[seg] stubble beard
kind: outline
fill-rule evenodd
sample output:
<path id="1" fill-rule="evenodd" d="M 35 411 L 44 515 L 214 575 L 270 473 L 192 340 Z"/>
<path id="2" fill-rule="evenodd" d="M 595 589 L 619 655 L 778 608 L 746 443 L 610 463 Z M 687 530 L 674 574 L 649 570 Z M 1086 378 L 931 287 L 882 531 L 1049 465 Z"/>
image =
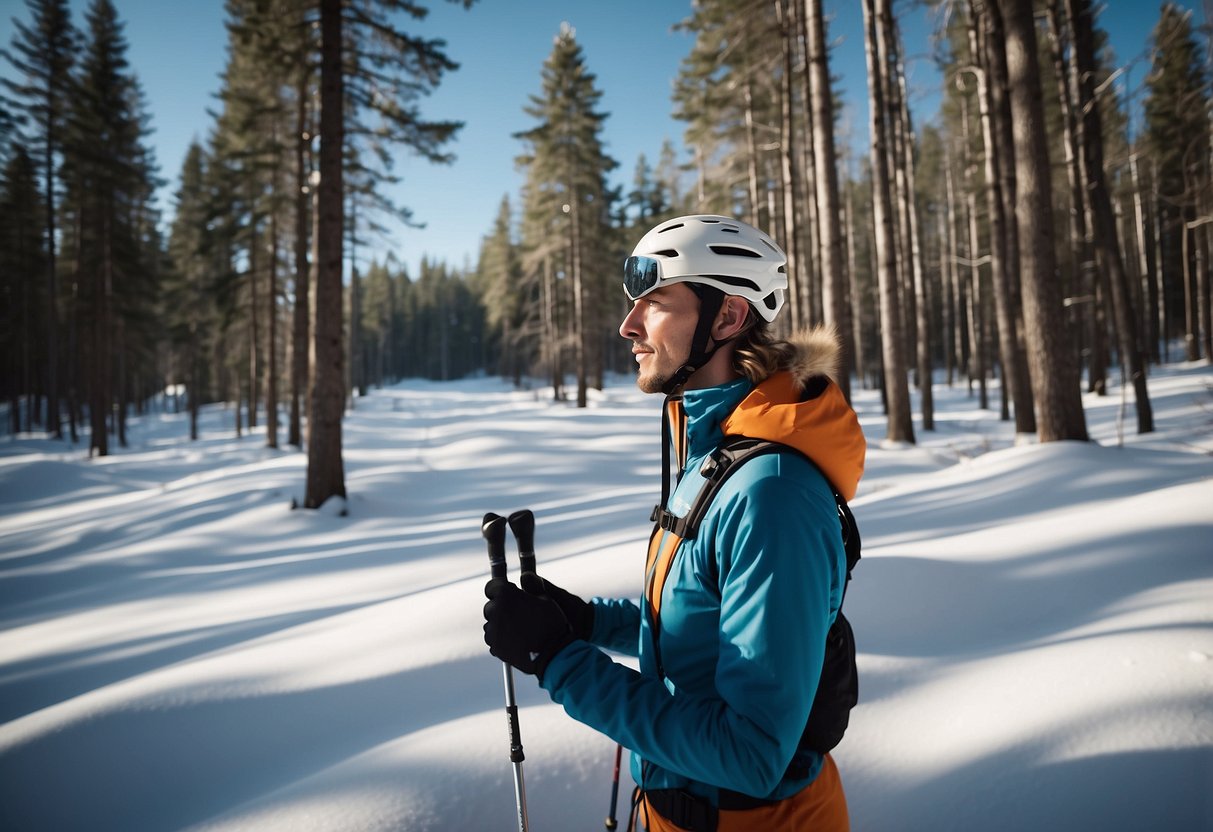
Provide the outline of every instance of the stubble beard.
<path id="1" fill-rule="evenodd" d="M 647 370 L 641 369 L 636 381 L 638 389 L 647 394 L 666 392 L 666 386 L 676 373 L 686 362 L 687 358 L 674 362 L 665 361 L 666 366 L 658 366 L 658 352 L 652 352 L 647 362 L 652 366 Z M 672 363 L 672 367 L 668 366 Z"/>
<path id="2" fill-rule="evenodd" d="M 648 394 L 664 392 L 664 388 L 670 377 L 656 373 L 652 373 L 646 374 L 642 372 L 637 378 L 637 386 L 641 392 Z"/>

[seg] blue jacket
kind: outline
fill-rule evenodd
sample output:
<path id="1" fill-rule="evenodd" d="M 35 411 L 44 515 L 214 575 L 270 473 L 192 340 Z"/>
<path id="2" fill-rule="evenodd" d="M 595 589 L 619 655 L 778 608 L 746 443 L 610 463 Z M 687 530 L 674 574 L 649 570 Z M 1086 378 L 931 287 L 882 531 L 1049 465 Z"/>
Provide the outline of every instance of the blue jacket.
<path id="1" fill-rule="evenodd" d="M 751 459 L 726 481 L 694 538 L 680 545 L 662 591 L 659 626 L 655 629 L 650 605 L 627 599 L 594 599 L 595 621 L 591 642 L 576 641 L 556 656 L 546 669 L 542 685 L 569 714 L 632 750 L 632 778 L 646 788 L 682 788 L 715 802 L 720 787 L 759 797 L 782 798 L 794 793 L 815 777 L 823 760 L 812 754 L 807 779 L 785 781 L 784 774 L 800 739 L 819 679 L 826 633 L 840 607 L 845 579 L 845 559 L 832 492 L 823 475 L 797 453 L 777 453 Z M 683 517 L 703 482 L 698 469 L 724 435 L 722 427 L 757 396 L 759 419 L 769 429 L 767 438 L 790 440 L 765 415 L 771 411 L 767 381 L 757 389 L 743 378 L 718 387 L 685 392 L 686 465 L 666 507 Z M 863 438 L 852 410 L 830 403 L 849 424 L 844 432 L 862 471 Z M 615 662 L 600 648 L 639 657 L 639 672 Z M 658 639 L 664 679 L 658 673 L 655 657 Z M 855 482 L 839 487 L 847 497 L 853 496 Z M 746 435 L 763 433 L 749 420 Z M 801 407 L 802 403 L 788 400 L 779 406 Z"/>

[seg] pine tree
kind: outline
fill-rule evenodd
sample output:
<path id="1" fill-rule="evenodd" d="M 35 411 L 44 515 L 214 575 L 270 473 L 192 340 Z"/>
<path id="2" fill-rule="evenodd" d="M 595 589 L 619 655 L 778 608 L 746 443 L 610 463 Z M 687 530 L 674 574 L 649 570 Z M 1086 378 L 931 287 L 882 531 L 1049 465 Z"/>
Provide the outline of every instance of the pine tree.
<path id="1" fill-rule="evenodd" d="M 256 424 L 258 404 L 264 394 L 267 446 L 278 446 L 278 400 L 285 391 L 279 368 L 282 314 L 288 271 L 292 277 L 296 304 L 292 323 L 288 442 L 302 444 L 301 398 L 307 375 L 309 321 L 309 249 L 311 228 L 312 96 L 316 42 L 311 19 L 313 6 L 300 0 L 227 0 L 229 55 L 220 97 L 224 105 L 216 124 L 213 154 L 238 173 L 237 214 L 233 217 L 237 262 L 243 266 L 239 281 L 240 325 L 246 327 L 250 426 Z"/>
<path id="2" fill-rule="evenodd" d="M 0 375 L 0 396 L 9 402 L 11 433 L 31 430 L 35 401 L 31 393 L 38 388 L 34 378 L 36 362 L 42 358 L 43 344 L 40 339 L 39 314 L 47 304 L 44 276 L 45 258 L 41 208 L 36 165 L 22 147 L 17 146 L 5 166 L 0 184 L 0 327 L 0 352 L 3 356 L 3 371 Z M 23 396 L 27 406 L 20 407 Z"/>
<path id="3" fill-rule="evenodd" d="M 94 0 L 86 14 L 87 36 L 73 94 L 64 149 L 63 177 L 67 186 L 64 208 L 69 224 L 64 249 L 72 260 L 72 277 L 79 300 L 74 325 L 80 330 L 79 357 L 85 370 L 82 381 L 87 384 L 91 430 L 90 451 L 105 456 L 109 451 L 107 430 L 111 414 L 120 443 L 124 441 L 125 402 L 133 387 L 128 381 L 129 361 L 147 357 L 144 345 L 152 334 L 148 316 L 156 301 L 156 278 L 161 253 L 148 249 L 160 246 L 149 202 L 156 183 L 154 162 L 142 142 L 147 130 L 138 81 L 127 71 L 126 44 L 115 8 L 109 0 Z"/>
<path id="4" fill-rule="evenodd" d="M 851 325 L 843 260 L 837 158 L 834 140 L 834 110 L 826 45 L 826 27 L 821 0 L 807 0 L 806 5 L 807 29 L 807 52 L 812 112 L 817 214 L 820 231 L 820 272 L 822 276 L 822 320 L 835 326 L 840 335 L 846 333 Z M 853 356 L 844 350 L 841 359 L 840 385 L 845 395 L 850 396 L 850 374 L 854 365 Z M 842 338 L 843 344 L 850 343 L 850 338 Z"/>
<path id="5" fill-rule="evenodd" d="M 766 0 L 702 0 L 692 5 L 692 14 L 677 27 L 696 36 L 691 51 L 683 61 L 674 87 L 675 116 L 688 123 L 683 142 L 694 151 L 697 178 L 695 211 L 734 214 L 756 226 L 774 229 L 773 217 L 767 207 L 765 183 L 779 178 L 771 152 L 779 147 L 774 134 L 780 121 L 776 84 L 782 77 L 783 49 L 773 49 L 771 45 L 782 40 L 773 4 Z"/>
<path id="6" fill-rule="evenodd" d="M 1153 432 L 1153 416 L 1146 383 L 1145 351 L 1141 343 L 1138 318 L 1133 309 L 1128 277 L 1122 257 L 1118 232 L 1104 169 L 1103 132 L 1100 108 L 1095 98 L 1095 58 L 1093 13 L 1088 0 L 1067 0 L 1067 11 L 1073 36 L 1074 69 L 1077 82 L 1079 119 L 1084 187 L 1091 204 L 1096 248 L 1099 253 L 1115 318 L 1121 365 L 1129 382 L 1134 386 L 1138 433 Z"/>
<path id="7" fill-rule="evenodd" d="M 527 146 L 519 161 L 527 173 L 523 237 L 528 256 L 528 274 L 555 267 L 570 279 L 571 333 L 577 382 L 577 406 L 586 407 L 591 374 L 600 377 L 602 356 L 596 334 L 600 332 L 609 248 L 610 197 L 605 176 L 617 163 L 605 153 L 600 135 L 606 114 L 595 110 L 601 97 L 572 27 L 565 23 L 554 40 L 553 49 L 542 68 L 542 94 L 533 96 L 524 111 L 540 123 L 517 135 Z M 554 312 L 554 300 L 549 293 L 544 301 Z M 550 284 L 550 271 L 545 278 Z"/>
<path id="8" fill-rule="evenodd" d="M 895 237 L 888 145 L 892 137 L 893 119 L 888 108 L 888 92 L 890 83 L 887 34 L 891 29 L 887 20 L 891 12 L 889 0 L 863 0 L 871 124 L 872 200 L 875 230 L 876 269 L 879 283 L 881 332 L 884 386 L 888 416 L 887 438 L 894 442 L 914 442 L 905 359 L 900 284 Z"/>
<path id="9" fill-rule="evenodd" d="M 1146 130 L 1144 139 L 1155 168 L 1155 183 L 1161 250 L 1160 265 L 1168 319 L 1182 319 L 1187 360 L 1197 360 L 1201 355 L 1198 299 L 1207 292 L 1207 263 L 1201 271 L 1206 282 L 1205 293 L 1198 286 L 1192 246 L 1193 229 L 1188 226 L 1196 221 L 1199 208 L 1213 180 L 1209 170 L 1209 119 L 1210 95 L 1208 71 L 1195 37 L 1190 13 L 1169 2 L 1162 5 L 1159 21 L 1153 32 L 1153 64 L 1146 81 L 1148 93 L 1144 106 Z M 1163 337 L 1177 336 L 1180 327 L 1174 326 Z"/>
<path id="10" fill-rule="evenodd" d="M 1037 412 L 1038 434 L 1042 442 L 1071 439 L 1084 441 L 1088 438 L 1082 406 L 1077 366 L 1066 344 L 1060 293 L 1055 280 L 1056 256 L 1053 245 L 1052 196 L 1049 161 L 1041 102 L 1041 85 L 1036 36 L 1030 0 L 1000 0 L 999 5 L 1005 26 L 1008 79 L 1013 119 L 1017 182 L 1017 214 L 1022 252 L 1024 311 L 1029 362 Z"/>
<path id="11" fill-rule="evenodd" d="M 389 265 L 395 262 L 390 254 L 386 263 L 371 262 L 364 281 L 366 297 L 360 329 L 363 337 L 362 353 L 364 357 L 367 384 L 377 386 L 394 381 L 399 377 L 392 349 L 396 336 L 396 327 L 399 314 L 395 279 Z"/>
<path id="12" fill-rule="evenodd" d="M 319 186 L 317 205 L 317 264 L 315 333 L 315 380 L 309 412 L 309 433 L 305 507 L 318 508 L 332 496 L 345 497 L 341 423 L 344 404 L 345 360 L 342 332 L 342 282 L 344 215 L 343 161 L 345 134 L 344 24 L 341 0 L 320 0 L 321 40 Z"/>
<path id="13" fill-rule="evenodd" d="M 67 0 L 26 0 L 33 23 L 29 26 L 14 19 L 15 34 L 11 52 L 0 50 L 1 54 L 26 78 L 21 84 L 5 79 L 3 85 L 19 99 L 14 103 L 14 111 L 25 115 L 36 126 L 31 140 L 39 146 L 43 184 L 41 199 L 45 213 L 45 289 L 46 307 L 44 311 L 46 352 L 45 362 L 48 429 L 56 439 L 62 436 L 59 399 L 60 381 L 59 377 L 60 349 L 57 261 L 57 206 L 56 169 L 62 145 L 77 35 L 71 24 Z"/>
<path id="14" fill-rule="evenodd" d="M 426 14 L 426 8 L 410 0 L 353 0 L 347 5 L 340 0 L 320 0 L 320 42 L 319 189 L 317 197 L 316 263 L 315 380 L 310 407 L 306 507 L 317 508 L 332 496 L 345 496 L 341 430 L 345 369 L 342 330 L 342 280 L 345 184 L 345 153 L 347 136 L 357 137 L 365 131 L 357 126 L 347 132 L 346 108 L 355 113 L 371 110 L 381 117 L 374 134 L 382 148 L 400 143 L 429 161 L 442 162 L 451 159 L 441 148 L 456 135 L 461 123 L 422 121 L 416 101 L 439 83 L 444 72 L 457 68 L 441 49 L 442 41 L 418 39 L 395 28 L 390 17 L 399 12 L 418 19 Z M 473 0 L 460 0 L 466 9 Z"/>
<path id="15" fill-rule="evenodd" d="M 173 265 L 173 274 L 166 293 L 165 313 L 176 355 L 175 363 L 186 387 L 190 425 L 190 439 L 197 440 L 199 406 L 209 399 L 207 361 L 214 326 L 215 236 L 211 229 L 211 202 L 207 187 L 205 150 L 195 141 L 189 148 L 182 167 L 168 251 Z"/>
<path id="16" fill-rule="evenodd" d="M 536 305 L 532 284 L 523 284 L 518 248 L 514 240 L 512 211 L 509 199 L 506 195 L 501 201 L 493 229 L 483 240 L 479 257 L 477 275 L 479 290 L 486 312 L 487 324 L 500 338 L 501 356 L 496 371 L 503 377 L 511 378 L 515 385 L 520 385 L 523 371 L 528 368 L 533 357 L 528 346 L 534 342 L 532 322 Z"/>
<path id="17" fill-rule="evenodd" d="M 1003 23 L 999 9 L 991 4 L 971 4 L 969 41 L 976 67 L 978 107 L 980 116 L 990 244 L 991 282 L 997 324 L 998 353 L 1002 369 L 1003 418 L 1009 418 L 1009 404 L 1013 403 L 1016 433 L 1035 433 L 1035 414 L 1022 339 L 1022 312 L 1019 305 L 1018 227 L 1014 218 L 1013 201 L 1014 176 L 1006 161 L 1014 159 L 1010 121 L 1009 103 L 1006 96 L 1006 55 Z"/>

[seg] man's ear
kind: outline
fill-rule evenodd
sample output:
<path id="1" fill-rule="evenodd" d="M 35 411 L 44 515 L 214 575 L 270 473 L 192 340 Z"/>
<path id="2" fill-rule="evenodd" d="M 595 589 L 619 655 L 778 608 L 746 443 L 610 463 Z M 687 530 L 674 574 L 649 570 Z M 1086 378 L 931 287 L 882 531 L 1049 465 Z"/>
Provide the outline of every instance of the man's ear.
<path id="1" fill-rule="evenodd" d="M 726 295 L 717 316 L 710 336 L 717 341 L 726 340 L 736 335 L 746 323 L 751 312 L 748 301 L 738 296 Z"/>

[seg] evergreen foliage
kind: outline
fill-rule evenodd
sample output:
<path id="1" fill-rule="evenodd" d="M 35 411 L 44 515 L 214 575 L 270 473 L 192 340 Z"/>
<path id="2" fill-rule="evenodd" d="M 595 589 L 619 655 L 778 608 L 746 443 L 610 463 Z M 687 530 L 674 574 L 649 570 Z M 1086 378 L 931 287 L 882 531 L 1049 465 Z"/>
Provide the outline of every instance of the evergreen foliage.
<path id="1" fill-rule="evenodd" d="M 526 171 L 522 230 L 523 268 L 527 282 L 542 285 L 541 302 L 544 316 L 542 351 L 557 397 L 561 396 L 566 353 L 570 353 L 577 382 L 577 406 L 586 406 L 588 387 L 602 385 L 604 356 L 599 335 L 604 329 L 608 283 L 617 276 L 606 264 L 621 261 L 611 257 L 611 206 L 615 196 L 607 187 L 606 174 L 618 164 L 605 153 L 600 134 L 607 115 L 597 110 L 601 95 L 572 27 L 564 23 L 541 70 L 541 94 L 533 95 L 524 111 L 538 123 L 530 129 L 516 135 L 526 146 L 517 163 Z"/>
<path id="2" fill-rule="evenodd" d="M 23 77 L 22 81 L 3 80 L 3 85 L 16 99 L 0 99 L 0 135 L 13 132 L 17 121 L 23 121 L 33 131 L 16 137 L 38 147 L 43 186 L 41 196 L 44 211 L 45 251 L 43 308 L 27 310 L 45 321 L 44 392 L 46 399 L 47 425 L 53 436 L 61 436 L 59 393 L 59 337 L 60 315 L 56 256 L 57 190 L 56 167 L 59 163 L 78 34 L 72 26 L 66 0 L 26 0 L 33 25 L 14 19 L 15 36 L 12 51 L 0 52 Z M 7 104 L 14 108 L 11 114 L 2 107 Z"/>
<path id="3" fill-rule="evenodd" d="M 46 360 L 43 351 L 45 341 L 37 337 L 40 331 L 38 325 L 46 306 L 46 285 L 43 279 L 45 256 L 40 195 L 38 191 L 36 165 L 22 147 L 16 147 L 5 165 L 0 183 L 0 329 L 0 352 L 3 356 L 3 374 L 0 378 L 0 395 L 9 405 L 9 429 L 14 433 L 31 430 L 38 408 L 32 392 L 38 390 L 37 369 Z"/>

